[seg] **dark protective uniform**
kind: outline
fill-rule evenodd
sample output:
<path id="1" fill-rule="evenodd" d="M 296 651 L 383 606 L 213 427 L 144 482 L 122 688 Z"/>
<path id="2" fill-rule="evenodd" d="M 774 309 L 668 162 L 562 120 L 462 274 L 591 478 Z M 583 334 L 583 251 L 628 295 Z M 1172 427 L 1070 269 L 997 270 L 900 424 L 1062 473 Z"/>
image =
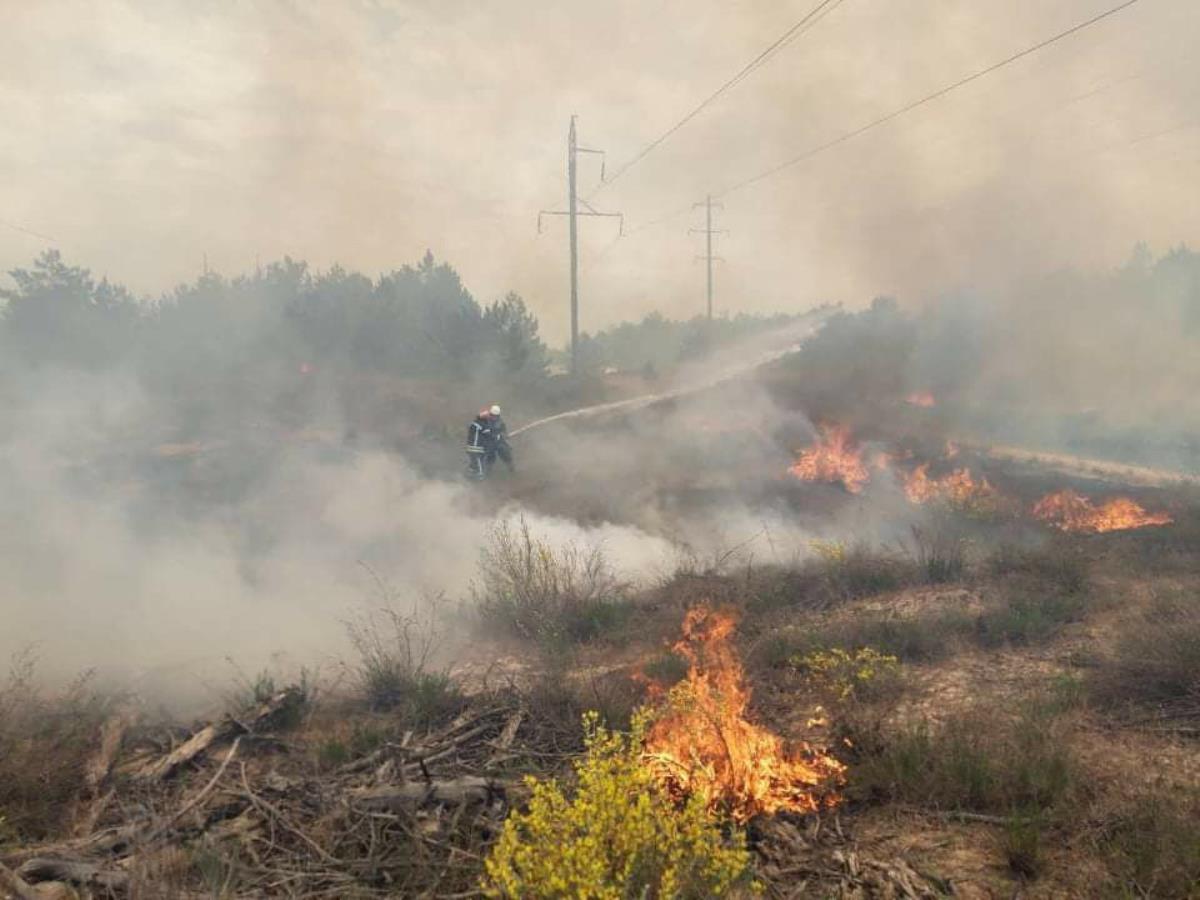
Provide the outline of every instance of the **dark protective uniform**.
<path id="1" fill-rule="evenodd" d="M 482 480 L 486 478 L 495 454 L 491 417 L 485 413 L 480 413 L 469 426 L 466 445 L 468 477 L 474 480 Z"/>
<path id="2" fill-rule="evenodd" d="M 507 425 L 500 416 L 491 416 L 492 435 L 494 443 L 494 450 L 491 461 L 493 464 L 496 456 L 505 462 L 510 472 L 515 471 L 511 447 L 508 441 Z"/>
<path id="3" fill-rule="evenodd" d="M 507 427 L 502 418 L 482 411 L 473 421 L 468 428 L 466 452 L 468 464 L 468 477 L 474 480 L 482 480 L 488 477 L 497 457 L 504 461 L 510 471 L 515 471 L 511 447 L 508 442 Z"/>

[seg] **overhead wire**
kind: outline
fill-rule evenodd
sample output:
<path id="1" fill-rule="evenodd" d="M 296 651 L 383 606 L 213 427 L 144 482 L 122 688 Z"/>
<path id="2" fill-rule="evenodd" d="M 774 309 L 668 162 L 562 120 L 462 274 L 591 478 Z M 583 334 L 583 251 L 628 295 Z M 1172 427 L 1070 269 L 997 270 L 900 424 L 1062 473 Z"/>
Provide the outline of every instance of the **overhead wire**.
<path id="1" fill-rule="evenodd" d="M 1086 20 L 959 79 L 935 91 L 774 166 L 762 172 L 726 187 L 711 195 L 715 198 L 724 197 L 765 180 L 791 167 L 847 142 L 924 106 L 1055 43 L 1080 32 L 1136 4 L 1140 0 L 1126 0 Z M 691 209 L 691 205 L 666 214 L 630 230 L 629 235 L 676 218 Z"/>
<path id="2" fill-rule="evenodd" d="M 1073 35 L 1114 15 L 1135 4 L 1141 0 L 1123 0 L 1125 1 L 1067 29 L 968 75 L 919 99 L 781 163 L 763 172 L 721 190 L 712 196 L 722 197 L 769 178 L 790 167 L 848 141 L 932 102 L 1055 43 Z"/>
<path id="3" fill-rule="evenodd" d="M 0 223 L 13 230 L 53 243 L 57 243 L 56 239 L 50 236 L 7 220 L 0 219 Z"/>
<path id="4" fill-rule="evenodd" d="M 618 168 L 615 173 L 600 183 L 590 196 L 594 196 L 617 180 L 724 94 L 766 63 L 788 44 L 794 41 L 845 0 L 821 0 L 806 15 L 788 29 L 740 70 L 660 135 L 645 146 L 633 157 Z"/>

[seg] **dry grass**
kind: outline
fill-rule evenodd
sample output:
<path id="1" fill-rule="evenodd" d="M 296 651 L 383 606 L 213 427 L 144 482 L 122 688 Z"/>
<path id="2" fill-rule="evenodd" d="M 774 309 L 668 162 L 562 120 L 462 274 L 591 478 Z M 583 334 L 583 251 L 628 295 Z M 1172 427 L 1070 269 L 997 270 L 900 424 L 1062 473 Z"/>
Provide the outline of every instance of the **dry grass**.
<path id="1" fill-rule="evenodd" d="M 369 709 L 392 713 L 408 726 L 425 727 L 454 716 L 462 706 L 463 698 L 446 671 L 433 667 L 433 655 L 441 639 L 435 612 L 429 607 L 402 612 L 391 606 L 385 606 L 346 623 L 347 632 L 359 658 L 352 665 L 352 674 Z"/>
<path id="2" fill-rule="evenodd" d="M 38 840 L 57 835 L 70 821 L 73 803 L 83 787 L 84 767 L 94 748 L 98 728 L 112 707 L 113 701 L 94 690 L 89 675 L 83 675 L 59 693 L 50 694 L 36 687 L 34 658 L 26 653 L 17 658 L 0 692 L 0 839 Z"/>
<path id="3" fill-rule="evenodd" d="M 523 518 L 515 524 L 505 520 L 495 526 L 481 555 L 480 574 L 473 588 L 474 606 L 484 625 L 552 649 L 590 641 L 615 630 L 631 612 L 628 588 L 615 577 L 600 547 L 586 549 L 570 544 L 556 547 L 535 536 Z"/>
<path id="4" fill-rule="evenodd" d="M 1112 652 L 1101 661 L 1090 682 L 1090 694 L 1094 704 L 1107 709 L 1141 708 L 1143 715 L 1156 715 L 1168 718 L 1200 718 L 1200 596 L 1189 593 L 1170 591 L 1157 595 L 1149 606 L 1125 626 Z"/>
<path id="5" fill-rule="evenodd" d="M 998 715 L 995 709 L 980 708 L 953 715 L 937 725 L 925 722 L 897 726 L 893 732 L 883 734 L 879 746 L 859 746 L 861 756 L 851 770 L 851 791 L 860 798 L 887 799 L 936 809 L 1026 816 L 1043 815 L 1068 799 L 1079 798 L 1085 787 L 1080 765 L 1067 742 L 1061 739 L 1066 727 L 1037 704 L 1027 701 L 1015 718 Z"/>

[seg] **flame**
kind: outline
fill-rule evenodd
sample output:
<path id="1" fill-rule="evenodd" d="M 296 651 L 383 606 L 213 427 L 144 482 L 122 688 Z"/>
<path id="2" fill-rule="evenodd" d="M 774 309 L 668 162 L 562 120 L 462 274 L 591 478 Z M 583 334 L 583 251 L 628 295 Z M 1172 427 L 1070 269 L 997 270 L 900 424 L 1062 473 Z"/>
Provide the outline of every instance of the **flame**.
<path id="1" fill-rule="evenodd" d="M 788 748 L 781 738 L 745 718 L 751 695 L 741 664 L 729 641 L 737 623 L 734 615 L 699 607 L 688 610 L 683 623 L 683 636 L 674 649 L 689 661 L 688 677 L 669 690 L 647 736 L 644 757 L 670 793 L 679 798 L 699 794 L 711 808 L 727 812 L 736 822 L 745 822 L 756 815 L 783 811 L 810 812 L 836 805 L 841 799 L 834 789 L 844 781 L 845 766 L 832 757 L 802 741 Z"/>
<path id="2" fill-rule="evenodd" d="M 933 408 L 936 404 L 936 400 L 932 393 L 928 391 L 919 391 L 910 393 L 904 400 L 910 405 L 925 408 Z"/>
<path id="3" fill-rule="evenodd" d="M 1072 532 L 1093 532 L 1098 533 L 1170 524 L 1174 520 L 1167 513 L 1150 513 L 1132 499 L 1124 497 L 1113 498 L 1098 506 L 1089 499 L 1071 490 L 1067 489 L 1043 496 L 1033 507 L 1034 516 L 1062 530 Z"/>
<path id="4" fill-rule="evenodd" d="M 822 427 L 820 437 L 813 445 L 801 452 L 795 463 L 789 468 L 789 472 L 801 480 L 833 483 L 840 482 L 851 493 L 860 493 L 870 477 L 862 458 L 862 451 L 851 439 L 849 429 L 843 426 Z"/>
<path id="5" fill-rule="evenodd" d="M 921 504 L 936 500 L 942 500 L 957 506 L 980 506 L 995 505 L 1000 499 L 999 493 L 984 476 L 976 481 L 967 468 L 959 468 L 940 478 L 928 476 L 929 463 L 919 466 L 905 477 L 904 491 L 910 502 Z"/>

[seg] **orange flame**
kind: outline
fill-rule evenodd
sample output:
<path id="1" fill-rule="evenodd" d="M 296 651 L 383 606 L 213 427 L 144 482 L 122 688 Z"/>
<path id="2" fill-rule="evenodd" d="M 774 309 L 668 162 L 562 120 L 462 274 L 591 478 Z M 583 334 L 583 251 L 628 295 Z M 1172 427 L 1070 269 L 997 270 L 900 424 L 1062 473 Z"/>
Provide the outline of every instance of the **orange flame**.
<path id="1" fill-rule="evenodd" d="M 1073 532 L 1092 532 L 1099 533 L 1171 524 L 1174 520 L 1167 513 L 1150 513 L 1132 499 L 1121 497 L 1111 499 L 1098 506 L 1086 497 L 1068 489 L 1046 495 L 1037 502 L 1033 508 L 1034 516 L 1064 531 Z"/>
<path id="2" fill-rule="evenodd" d="M 727 812 L 736 822 L 745 822 L 756 815 L 783 811 L 810 812 L 836 805 L 841 799 L 834 789 L 844 781 L 845 766 L 832 757 L 802 741 L 788 748 L 780 737 L 746 719 L 751 694 L 740 663 L 729 641 L 737 623 L 733 615 L 700 607 L 689 610 L 683 622 L 683 636 L 674 649 L 689 661 L 688 678 L 671 688 L 650 729 L 645 745 L 646 759 L 668 791 L 678 798 L 699 794 L 711 808 Z"/>
<path id="3" fill-rule="evenodd" d="M 999 493 L 984 476 L 976 482 L 967 468 L 959 468 L 940 478 L 928 476 L 929 463 L 919 466 L 906 476 L 904 487 L 907 498 L 914 503 L 921 504 L 936 500 L 942 500 L 957 506 L 995 505 L 1000 499 Z"/>
<path id="4" fill-rule="evenodd" d="M 910 405 L 925 408 L 933 408 L 936 404 L 936 400 L 932 393 L 928 391 L 919 391 L 908 394 L 904 401 Z"/>
<path id="5" fill-rule="evenodd" d="M 862 458 L 862 451 L 853 441 L 847 428 L 843 426 L 828 426 L 821 429 L 821 435 L 813 445 L 801 452 L 795 463 L 789 468 L 789 472 L 801 480 L 817 482 L 840 483 L 851 493 L 860 493 L 870 477 Z"/>

